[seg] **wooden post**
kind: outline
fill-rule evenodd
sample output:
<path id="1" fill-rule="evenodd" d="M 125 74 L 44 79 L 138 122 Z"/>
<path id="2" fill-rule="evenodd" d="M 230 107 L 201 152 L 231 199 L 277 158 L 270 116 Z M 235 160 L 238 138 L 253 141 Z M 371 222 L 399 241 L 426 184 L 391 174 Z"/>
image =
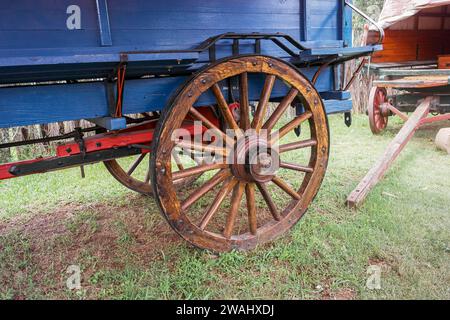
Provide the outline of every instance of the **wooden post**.
<path id="1" fill-rule="evenodd" d="M 415 132 L 418 128 L 421 120 L 427 116 L 434 99 L 433 97 L 428 97 L 422 101 L 416 110 L 405 124 L 397 135 L 387 148 L 383 156 L 368 173 L 354 191 L 349 196 L 347 199 L 347 205 L 351 208 L 356 208 L 362 204 L 373 187 L 382 179 L 389 168 L 413 136 Z"/>

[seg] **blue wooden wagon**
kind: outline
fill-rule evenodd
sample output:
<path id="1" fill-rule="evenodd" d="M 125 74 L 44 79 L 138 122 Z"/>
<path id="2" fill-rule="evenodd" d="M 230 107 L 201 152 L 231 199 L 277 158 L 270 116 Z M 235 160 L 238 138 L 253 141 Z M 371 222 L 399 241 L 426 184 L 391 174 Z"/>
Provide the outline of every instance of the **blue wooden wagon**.
<path id="1" fill-rule="evenodd" d="M 246 250 L 268 241 L 289 229 L 302 217 L 318 191 L 326 170 L 329 150 L 328 113 L 345 113 L 349 124 L 352 102 L 348 89 L 352 79 L 346 80 L 343 68 L 345 61 L 368 55 L 380 49 L 379 45 L 352 47 L 352 12 L 365 15 L 346 0 L 192 0 L 147 1 L 143 0 L 3 0 L 0 4 L 0 129 L 83 119 L 93 124 L 62 135 L 2 144 L 0 148 L 20 147 L 27 144 L 59 141 L 54 156 L 0 165 L 0 180 L 102 162 L 117 180 L 132 190 L 154 196 L 164 216 L 177 233 L 196 246 L 217 251 Z"/>

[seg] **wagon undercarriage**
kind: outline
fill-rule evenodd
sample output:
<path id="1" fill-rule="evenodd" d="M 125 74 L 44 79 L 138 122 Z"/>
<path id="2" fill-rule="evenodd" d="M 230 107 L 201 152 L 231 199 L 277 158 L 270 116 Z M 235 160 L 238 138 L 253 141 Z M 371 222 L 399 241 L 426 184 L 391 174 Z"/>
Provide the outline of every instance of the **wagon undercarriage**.
<path id="1" fill-rule="evenodd" d="M 357 48 L 351 47 L 351 11 L 363 13 L 346 1 L 330 1 L 325 14 L 311 15 L 317 1 L 285 2 L 258 1 L 251 4 L 239 2 L 228 4 L 214 0 L 197 9 L 175 0 L 188 16 L 194 14 L 200 26 L 185 26 L 192 21 L 181 21 L 178 12 L 165 3 L 156 6 L 179 24 L 173 33 L 166 33 L 170 26 L 151 10 L 144 15 L 130 4 L 126 20 L 120 14 L 123 8 L 113 1 L 96 1 L 97 11 L 92 20 L 98 19 L 101 47 L 94 48 L 76 22 L 77 6 L 72 6 L 71 27 L 62 34 L 69 36 L 78 34 L 88 47 L 45 49 L 28 38 L 30 45 L 17 58 L 9 49 L 0 50 L 0 89 L 5 105 L 0 104 L 0 127 L 13 127 L 84 119 L 93 125 L 61 136 L 2 144 L 0 148 L 20 147 L 28 144 L 60 141 L 53 156 L 0 165 L 0 180 L 80 166 L 84 176 L 84 165 L 103 162 L 110 173 L 127 188 L 140 193 L 154 196 L 164 216 L 175 231 L 192 244 L 212 251 L 248 250 L 273 239 L 291 228 L 304 214 L 318 192 L 326 171 L 329 153 L 328 113 L 345 113 L 346 124 L 350 125 L 352 102 L 348 89 L 357 76 L 346 79 L 343 65 L 346 61 L 369 55 L 382 47 L 374 45 Z M 208 19 L 219 9 L 238 25 L 256 15 L 262 20 L 231 28 L 219 19 L 214 26 Z M 237 30 L 237 32 L 213 33 L 217 30 Z M 116 23 L 112 30 L 108 12 Z M 140 40 L 130 45 L 129 36 Z M 186 43 L 188 49 L 180 49 L 179 43 Z M 321 23 L 327 24 L 327 28 L 319 29 Z M 146 37 L 141 38 L 141 27 Z"/>

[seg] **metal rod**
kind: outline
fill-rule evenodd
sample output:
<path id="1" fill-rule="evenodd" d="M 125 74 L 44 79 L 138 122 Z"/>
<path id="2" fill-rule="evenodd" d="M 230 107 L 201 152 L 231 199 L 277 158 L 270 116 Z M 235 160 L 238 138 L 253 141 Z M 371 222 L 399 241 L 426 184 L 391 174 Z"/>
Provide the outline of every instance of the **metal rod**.
<path id="1" fill-rule="evenodd" d="M 3 149 L 16 147 L 34 144 L 44 143 L 62 140 L 73 139 L 71 138 L 76 138 L 78 135 L 77 131 L 75 131 L 70 133 L 63 135 L 52 137 L 43 138 L 23 141 L 13 142 L 4 144 L 0 144 L 0 149 Z M 78 132 L 86 133 L 88 132 L 92 132 L 103 128 L 97 126 L 90 128 L 82 129 Z"/>
<path id="2" fill-rule="evenodd" d="M 379 33 L 379 37 L 378 44 L 382 44 L 383 40 L 384 42 L 385 34 L 384 29 L 374 20 L 369 16 L 361 10 L 355 6 L 347 0 L 345 0 L 345 4 L 350 7 L 350 8 L 361 16 L 368 21 L 378 29 Z"/>
<path id="3" fill-rule="evenodd" d="M 344 91 L 348 91 L 353 83 L 356 79 L 359 74 L 362 70 L 365 65 L 368 61 L 367 57 L 366 59 L 365 57 L 360 64 L 357 69 L 352 76 L 352 77 L 345 87 L 344 90 Z"/>

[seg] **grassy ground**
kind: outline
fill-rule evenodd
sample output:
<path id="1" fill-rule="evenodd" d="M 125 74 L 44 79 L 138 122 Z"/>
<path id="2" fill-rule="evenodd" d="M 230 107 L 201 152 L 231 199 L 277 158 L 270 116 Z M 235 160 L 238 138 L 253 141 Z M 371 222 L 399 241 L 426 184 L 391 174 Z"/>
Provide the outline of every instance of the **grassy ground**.
<path id="1" fill-rule="evenodd" d="M 330 121 L 332 129 L 332 151 L 329 169 L 321 191 L 304 219 L 289 234 L 248 254 L 235 252 L 218 256 L 192 248 L 175 235 L 160 216 L 153 201 L 128 191 L 112 179 L 100 164 L 87 168 L 87 179 L 81 180 L 77 169 L 62 172 L 28 177 L 0 183 L 0 298 L 30 299 L 41 298 L 186 299 L 245 299 L 262 298 L 285 299 L 371 299 L 375 298 L 414 299 L 450 299 L 450 157 L 436 149 L 432 141 L 436 133 L 436 126 L 421 130 L 402 154 L 386 178 L 372 193 L 360 211 L 349 211 L 343 204 L 348 194 L 374 163 L 401 126 L 395 121 L 383 136 L 372 137 L 365 116 L 355 116 L 354 125 L 350 130 L 344 126 L 341 116 L 331 116 Z M 66 288 L 67 268 L 71 265 L 81 266 L 82 290 L 70 291 Z M 366 287 L 367 271 L 372 264 L 381 267 L 381 290 L 370 290 Z"/>

